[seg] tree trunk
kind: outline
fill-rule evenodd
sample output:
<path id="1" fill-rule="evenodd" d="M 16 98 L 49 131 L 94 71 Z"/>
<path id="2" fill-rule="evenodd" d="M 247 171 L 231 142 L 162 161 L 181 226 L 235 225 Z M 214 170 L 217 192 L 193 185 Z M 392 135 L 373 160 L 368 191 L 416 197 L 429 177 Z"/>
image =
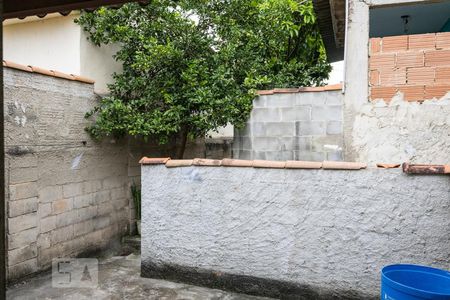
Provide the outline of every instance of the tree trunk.
<path id="1" fill-rule="evenodd" d="M 177 145 L 175 158 L 178 159 L 183 159 L 184 153 L 186 148 L 188 132 L 189 132 L 188 127 L 189 126 L 184 125 L 181 127 L 180 134 L 180 143 Z"/>

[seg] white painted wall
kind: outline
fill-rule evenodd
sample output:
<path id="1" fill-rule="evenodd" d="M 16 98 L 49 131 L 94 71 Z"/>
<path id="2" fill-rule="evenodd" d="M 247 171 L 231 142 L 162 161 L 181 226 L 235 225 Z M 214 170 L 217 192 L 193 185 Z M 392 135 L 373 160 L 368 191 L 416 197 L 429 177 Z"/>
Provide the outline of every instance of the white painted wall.
<path id="1" fill-rule="evenodd" d="M 66 73 L 84 76 L 95 80 L 95 92 L 101 94 L 107 94 L 107 84 L 112 82 L 112 73 L 121 71 L 121 64 L 115 61 L 112 57 L 118 49 L 117 45 L 110 45 L 98 47 L 89 42 L 86 35 L 74 21 L 80 13 L 74 13 L 65 17 L 58 14 L 51 14 L 42 19 L 35 17 L 29 17 L 23 20 L 15 19 L 3 22 L 3 43 L 4 59 L 26 65 L 31 65 L 47 69 L 56 70 Z"/>
<path id="2" fill-rule="evenodd" d="M 450 200 L 449 182 L 447 176 L 407 176 L 399 169 L 384 170 L 372 169 L 358 171 L 265 169 L 234 167 L 201 167 L 167 168 L 163 165 L 142 166 L 142 276 L 171 276 L 179 270 L 194 272 L 212 273 L 213 283 L 220 282 L 226 273 L 241 276 L 239 281 L 249 280 L 247 276 L 293 283 L 320 294 L 308 297 L 282 297 L 278 294 L 268 294 L 276 298 L 305 299 L 379 299 L 380 270 L 383 266 L 395 263 L 409 263 L 429 265 L 447 269 L 450 262 L 449 210 Z M 254 285 L 254 281 L 244 287 L 253 292 L 264 293 L 264 289 Z M 178 278 L 174 275 L 171 279 L 186 280 L 189 276 Z"/>
<path id="3" fill-rule="evenodd" d="M 20 64 L 36 66 L 72 74 L 80 74 L 80 27 L 72 21 L 76 18 L 76 14 L 65 17 L 58 17 L 52 16 L 43 19 L 31 18 L 27 18 L 22 21 L 6 21 L 3 25 L 3 56 L 5 60 L 9 60 Z"/>

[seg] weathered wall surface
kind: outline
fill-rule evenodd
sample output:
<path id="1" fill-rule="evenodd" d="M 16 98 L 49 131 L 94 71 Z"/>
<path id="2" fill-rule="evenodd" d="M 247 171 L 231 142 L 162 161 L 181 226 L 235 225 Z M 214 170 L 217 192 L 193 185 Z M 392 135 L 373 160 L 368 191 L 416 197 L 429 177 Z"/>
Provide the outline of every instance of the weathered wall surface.
<path id="1" fill-rule="evenodd" d="M 394 263 L 418 263 L 447 269 L 450 262 L 449 236 L 450 222 L 450 178 L 445 176 L 407 176 L 398 169 L 388 170 L 372 169 L 353 171 L 265 169 L 230 167 L 202 167 L 168 168 L 161 166 L 143 166 L 142 272 L 144 276 L 162 277 L 187 281 L 195 279 L 197 283 L 223 287 L 232 282 L 234 287 L 243 291 L 279 296 L 284 293 L 290 294 L 297 292 L 307 299 L 352 299 L 379 298 L 379 279 L 382 266 Z M 265 283 L 271 288 L 264 288 Z"/>
<path id="2" fill-rule="evenodd" d="M 396 163 L 405 162 L 432 164 L 448 164 L 450 157 L 450 99 L 444 99 L 420 103 L 403 101 L 402 96 L 397 96 L 388 105 L 383 101 L 365 104 L 354 120 L 352 144 L 347 145 L 354 148 L 356 161 L 366 162 L 373 165 L 382 162 Z"/>
<path id="3" fill-rule="evenodd" d="M 92 85 L 8 69 L 5 69 L 6 152 L 7 156 L 8 226 L 7 238 L 8 242 L 8 278 L 13 279 L 49 267 L 53 257 L 78 255 L 82 253 L 104 249 L 130 229 L 130 208 L 128 190 L 128 154 L 126 143 L 109 140 L 100 144 L 93 142 L 83 130 L 87 123 L 83 116 L 97 101 Z"/>
<path id="4" fill-rule="evenodd" d="M 392 48 L 392 39 L 387 38 L 390 53 L 383 53 L 383 42 L 377 41 L 369 54 L 369 10 L 371 7 L 396 4 L 397 5 L 423 1 L 401 0 L 373 0 L 363 1 L 349 0 L 348 23 L 346 44 L 344 112 L 344 160 L 349 161 L 361 161 L 370 163 L 391 162 L 400 163 L 406 161 L 418 163 L 448 163 L 450 138 L 448 113 L 449 109 L 448 96 L 443 96 L 450 88 L 445 82 L 446 70 L 439 67 L 446 65 L 446 50 L 441 49 L 447 45 L 441 39 L 445 34 L 412 37 L 411 42 L 408 36 L 400 37 L 399 45 L 403 50 Z M 369 103 L 369 82 L 372 86 L 372 99 L 382 98 L 392 102 L 388 105 L 381 102 Z M 433 101 L 425 101 L 423 105 L 407 101 L 428 99 L 437 98 Z M 375 85 L 395 85 L 404 81 L 404 88 L 381 86 Z M 369 55 L 378 59 L 373 66 L 369 66 Z M 411 72 L 408 78 L 407 67 L 414 71 L 414 66 L 420 67 L 417 73 Z M 428 54 L 428 60 L 421 49 L 413 50 L 418 46 Z M 392 71 L 381 75 L 387 66 Z M 441 72 L 438 77 L 436 72 Z M 376 70 L 381 72 L 370 72 Z"/>
<path id="5" fill-rule="evenodd" d="M 343 136 L 343 96 L 340 90 L 335 91 L 307 92 L 285 93 L 277 93 L 270 95 L 260 95 L 253 102 L 253 108 L 250 118 L 243 129 L 235 131 L 233 146 L 233 158 L 245 159 L 290 160 L 322 161 L 327 160 L 342 160 Z"/>
<path id="6" fill-rule="evenodd" d="M 83 115 L 94 106 L 98 99 L 93 90 L 93 85 L 5 68 L 5 120 L 6 156 L 7 220 L 8 278 L 13 279 L 49 267 L 53 257 L 70 257 L 100 250 L 110 249 L 113 244 L 118 242 L 121 235 L 134 231 L 134 206 L 129 194 L 131 181 L 140 184 L 140 168 L 137 161 L 144 156 L 166 156 L 174 149 L 135 140 L 106 140 L 100 143 L 92 140 L 84 130 L 88 122 Z M 203 141 L 197 141 L 187 146 L 186 157 L 204 157 L 206 149 Z"/>

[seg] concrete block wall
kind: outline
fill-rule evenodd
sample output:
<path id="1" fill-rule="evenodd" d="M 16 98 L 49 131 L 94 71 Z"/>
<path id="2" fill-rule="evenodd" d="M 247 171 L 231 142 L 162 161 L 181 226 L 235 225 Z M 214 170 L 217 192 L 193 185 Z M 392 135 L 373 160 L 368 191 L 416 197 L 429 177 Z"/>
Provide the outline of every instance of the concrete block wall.
<path id="1" fill-rule="evenodd" d="M 9 68 L 4 68 L 4 79 L 6 164 L 7 213 L 7 255 L 8 279 L 13 280 L 34 272 L 49 268 L 53 258 L 60 257 L 88 256 L 99 251 L 111 249 L 119 243 L 121 236 L 135 231 L 135 210 L 130 194 L 130 182 L 140 183 L 140 168 L 137 161 L 143 156 L 166 156 L 174 149 L 136 140 L 121 140 L 107 139 L 101 142 L 93 141 L 84 130 L 89 121 L 83 117 L 99 100 L 93 90 L 93 85 Z M 188 144 L 186 157 L 205 157 L 205 143 L 200 140 Z"/>
<path id="2" fill-rule="evenodd" d="M 320 90 L 304 92 L 285 92 L 259 95 L 253 102 L 253 108 L 251 115 L 244 128 L 235 130 L 233 146 L 233 157 L 241 159 L 287 160 L 321 161 L 326 160 L 342 160 L 343 136 L 343 112 L 342 108 L 343 102 L 343 96 L 340 90 Z"/>
<path id="3" fill-rule="evenodd" d="M 445 96 L 450 90 L 450 32 L 445 32 L 441 33 L 436 33 L 409 35 L 393 36 L 381 38 L 371 38 L 369 52 L 369 74 L 370 100 L 381 99 L 388 101 L 397 93 L 400 92 L 404 95 L 404 99 L 408 101 L 420 101 L 434 98 L 439 99 Z"/>

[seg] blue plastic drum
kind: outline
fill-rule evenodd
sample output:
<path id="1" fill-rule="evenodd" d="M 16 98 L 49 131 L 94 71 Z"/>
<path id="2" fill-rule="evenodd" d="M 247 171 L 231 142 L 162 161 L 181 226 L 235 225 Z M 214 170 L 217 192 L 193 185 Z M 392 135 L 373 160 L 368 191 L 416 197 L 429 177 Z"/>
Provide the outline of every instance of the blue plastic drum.
<path id="1" fill-rule="evenodd" d="M 382 269 L 381 280 L 381 300 L 416 300 L 429 299 L 450 300 L 450 272 L 438 269 L 423 266 L 413 265 L 399 264 L 387 266 Z"/>

